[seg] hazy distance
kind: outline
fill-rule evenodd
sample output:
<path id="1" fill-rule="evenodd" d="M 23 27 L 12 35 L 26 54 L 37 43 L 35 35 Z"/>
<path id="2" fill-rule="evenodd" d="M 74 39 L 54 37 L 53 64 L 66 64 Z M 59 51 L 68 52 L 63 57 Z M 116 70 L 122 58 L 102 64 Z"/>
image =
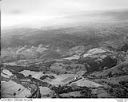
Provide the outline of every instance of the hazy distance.
<path id="1" fill-rule="evenodd" d="M 40 27 L 62 25 L 69 23 L 75 23 L 79 21 L 80 19 L 79 17 L 73 20 L 72 21 L 71 16 L 79 14 L 87 14 L 90 12 L 101 11 L 105 11 L 118 10 L 116 11 L 128 9 L 128 0 L 3 0 L 2 2 L 1 0 L 2 12 L 1 23 L 2 29 L 15 26 L 21 26 L 26 27 L 24 26 L 31 27 Z M 87 18 L 83 18 L 88 20 L 88 16 Z"/>

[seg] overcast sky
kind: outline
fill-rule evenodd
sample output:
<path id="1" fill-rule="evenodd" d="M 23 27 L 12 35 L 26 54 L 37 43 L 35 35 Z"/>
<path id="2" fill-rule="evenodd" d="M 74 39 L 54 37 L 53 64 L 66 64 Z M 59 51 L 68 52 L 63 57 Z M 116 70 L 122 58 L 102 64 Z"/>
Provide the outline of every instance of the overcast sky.
<path id="1" fill-rule="evenodd" d="M 1 5 L 2 3 L 2 26 L 4 27 L 16 25 L 18 24 L 29 23 L 32 21 L 36 21 L 35 22 L 42 20 L 40 21 L 45 21 L 50 19 L 54 19 L 58 17 L 62 17 L 64 16 L 71 15 L 78 12 L 92 11 L 99 10 L 104 10 L 121 9 L 128 9 L 128 0 L 2 0 Z"/>

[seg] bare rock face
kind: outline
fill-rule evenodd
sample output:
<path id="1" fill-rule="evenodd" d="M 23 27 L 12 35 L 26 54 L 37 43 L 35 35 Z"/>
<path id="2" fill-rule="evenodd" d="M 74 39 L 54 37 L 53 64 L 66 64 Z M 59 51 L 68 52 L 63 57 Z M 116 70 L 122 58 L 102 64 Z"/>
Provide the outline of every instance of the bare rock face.
<path id="1" fill-rule="evenodd" d="M 68 57 L 62 59 L 69 60 L 76 60 L 80 58 L 80 56 L 78 55 L 75 55 Z"/>
<path id="2" fill-rule="evenodd" d="M 92 56 L 98 54 L 100 54 L 104 53 L 109 52 L 109 50 L 101 48 L 95 48 L 88 51 L 88 52 L 83 55 L 83 57 L 87 57 Z"/>
<path id="3" fill-rule="evenodd" d="M 4 69 L 3 69 L 1 73 L 1 76 L 4 77 L 9 78 L 13 75 L 12 72 L 8 71 L 10 70 Z"/>

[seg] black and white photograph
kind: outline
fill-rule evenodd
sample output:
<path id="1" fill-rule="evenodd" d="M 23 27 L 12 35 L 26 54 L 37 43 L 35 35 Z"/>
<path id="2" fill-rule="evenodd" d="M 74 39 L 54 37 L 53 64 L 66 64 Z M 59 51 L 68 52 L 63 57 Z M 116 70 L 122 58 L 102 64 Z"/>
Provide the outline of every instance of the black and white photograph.
<path id="1" fill-rule="evenodd" d="M 1 83 L 1 88 L 0 90 L 1 94 L 0 98 L 4 99 L 11 98 L 18 99 L 16 98 L 35 99 L 102 99 L 118 99 L 112 102 L 127 102 L 128 94 L 128 0 L 0 0 L 1 12 L 1 36 L 0 40 L 1 46 L 1 54 L 0 58 L 1 76 L 0 75 Z M 103 102 L 109 102 L 107 101 L 100 101 Z"/>

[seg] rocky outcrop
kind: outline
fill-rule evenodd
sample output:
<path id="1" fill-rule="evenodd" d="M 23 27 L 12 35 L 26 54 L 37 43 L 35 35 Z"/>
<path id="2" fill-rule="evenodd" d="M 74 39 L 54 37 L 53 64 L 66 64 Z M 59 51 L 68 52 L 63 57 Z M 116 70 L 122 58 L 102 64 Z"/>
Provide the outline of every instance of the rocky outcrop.
<path id="1" fill-rule="evenodd" d="M 84 58 L 79 59 L 78 63 L 83 64 L 84 64 L 86 69 L 87 69 L 87 72 L 92 72 L 106 69 L 110 68 L 116 65 L 117 65 L 117 59 L 115 55 L 111 52 L 101 49 L 95 48 L 97 49 L 93 49 L 89 51 L 87 51 L 89 52 L 82 57 Z"/>
<path id="2" fill-rule="evenodd" d="M 127 75 L 128 70 L 127 69 L 128 65 L 128 61 L 126 61 L 124 62 L 119 64 L 109 69 L 104 70 L 101 72 L 96 72 L 91 74 L 92 77 L 99 78 L 103 78 L 116 76 L 123 75 Z"/>

